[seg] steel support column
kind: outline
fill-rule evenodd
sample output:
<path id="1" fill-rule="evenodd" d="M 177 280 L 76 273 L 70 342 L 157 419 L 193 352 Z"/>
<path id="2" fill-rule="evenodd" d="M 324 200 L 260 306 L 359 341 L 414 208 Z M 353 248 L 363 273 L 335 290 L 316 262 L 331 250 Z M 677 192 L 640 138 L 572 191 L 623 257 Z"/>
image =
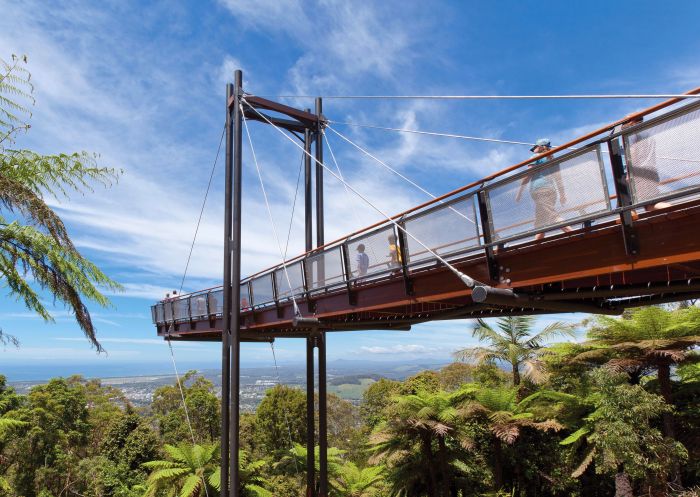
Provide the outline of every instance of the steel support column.
<path id="1" fill-rule="evenodd" d="M 318 354 L 318 364 L 319 386 L 318 390 L 319 404 L 319 497 L 328 497 L 327 445 L 327 392 L 326 355 L 326 331 L 321 331 L 317 340 Z"/>
<path id="2" fill-rule="evenodd" d="M 314 348 L 313 337 L 306 337 L 306 388 L 307 410 L 307 456 L 306 460 L 307 466 L 307 488 L 306 497 L 315 497 L 315 427 L 314 416 L 315 412 L 314 399 Z"/>
<path id="3" fill-rule="evenodd" d="M 240 403 L 240 291 L 241 269 L 241 227 L 242 193 L 242 116 L 240 104 L 240 98 L 243 92 L 243 78 L 241 70 L 237 70 L 235 74 L 234 87 L 233 150 L 233 197 L 232 201 L 233 217 L 230 251 L 229 256 L 231 260 L 230 285 L 230 299 L 225 301 L 229 308 L 231 326 L 230 330 L 231 338 L 231 366 L 230 399 L 231 403 L 229 428 L 230 438 L 230 454 L 229 458 L 230 476 L 229 496 L 234 497 L 239 497 L 239 425 Z"/>
<path id="4" fill-rule="evenodd" d="M 320 497 L 327 497 L 328 493 L 327 446 L 327 385 L 326 362 L 326 332 L 321 330 L 317 344 L 318 350 L 319 390 L 319 491 Z M 323 165 L 323 137 L 320 124 L 322 117 L 322 100 L 319 96 L 315 102 L 315 108 L 319 123 L 315 138 L 316 180 L 316 242 L 319 247 L 324 244 L 324 210 Z M 325 271 L 323 257 L 318 262 L 318 280 L 325 282 Z"/>
<path id="5" fill-rule="evenodd" d="M 224 292 L 224 304 L 222 340 L 221 421 L 221 474 L 220 493 L 221 497 L 228 497 L 229 481 L 229 423 L 230 401 L 230 367 L 231 353 L 230 342 L 231 334 L 230 305 L 226 307 L 226 302 L 230 302 L 231 262 L 230 243 L 232 227 L 232 212 L 230 200 L 232 196 L 231 180 L 233 173 L 233 134 L 231 114 L 228 103 L 234 92 L 233 85 L 227 83 L 226 88 L 226 145 L 225 168 L 225 199 L 224 246 L 223 288 Z"/>
<path id="6" fill-rule="evenodd" d="M 315 463 L 315 415 L 314 388 L 314 340 L 310 335 L 306 340 L 306 391 L 307 413 L 307 497 L 316 497 Z M 312 184 L 311 149 L 312 134 L 309 129 L 305 127 L 304 136 L 304 152 L 305 208 L 305 251 L 310 251 L 313 247 L 313 225 Z M 310 108 L 305 111 L 310 112 Z"/>

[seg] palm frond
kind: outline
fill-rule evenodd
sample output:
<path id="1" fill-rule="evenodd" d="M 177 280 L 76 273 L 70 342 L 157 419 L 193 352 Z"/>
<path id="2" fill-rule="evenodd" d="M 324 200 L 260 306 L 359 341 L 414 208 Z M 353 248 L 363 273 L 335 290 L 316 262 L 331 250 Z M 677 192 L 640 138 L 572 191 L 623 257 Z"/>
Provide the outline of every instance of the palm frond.
<path id="1" fill-rule="evenodd" d="M 578 441 L 583 437 L 590 433 L 591 429 L 585 426 L 580 428 L 565 438 L 560 442 L 560 445 L 569 445 L 574 443 Z"/>
<path id="2" fill-rule="evenodd" d="M 588 452 L 579 466 L 573 471 L 571 475 L 573 478 L 577 478 L 581 476 L 586 470 L 593 460 L 595 453 L 595 448 L 591 448 Z"/>
<path id="3" fill-rule="evenodd" d="M 201 487 L 203 483 L 202 478 L 196 475 L 192 474 L 185 481 L 180 491 L 180 497 L 194 497 L 198 495 Z"/>

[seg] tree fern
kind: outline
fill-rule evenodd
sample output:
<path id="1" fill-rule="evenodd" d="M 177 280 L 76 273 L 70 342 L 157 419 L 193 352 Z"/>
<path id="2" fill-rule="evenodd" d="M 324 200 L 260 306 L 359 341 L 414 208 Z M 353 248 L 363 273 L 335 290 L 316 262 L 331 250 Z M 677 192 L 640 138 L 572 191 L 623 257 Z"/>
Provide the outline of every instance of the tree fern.
<path id="1" fill-rule="evenodd" d="M 121 287 L 102 272 L 76 249 L 62 220 L 45 202 L 44 196 L 48 195 L 58 198 L 68 198 L 71 193 L 83 194 L 93 191 L 94 185 L 110 186 L 122 171 L 97 165 L 98 156 L 84 152 L 64 153 L 45 155 L 19 148 L 8 148 L 9 144 L 14 144 L 19 131 L 30 129 L 25 120 L 31 117 L 30 108 L 34 105 L 33 88 L 30 74 L 26 68 L 27 58 L 13 55 L 10 62 L 0 59 L 0 279 L 11 295 L 49 323 L 53 319 L 36 290 L 40 289 L 49 290 L 55 299 L 68 307 L 88 339 L 98 351 L 102 351 L 84 299 L 106 307 L 110 301 L 101 293 L 105 290 L 116 290 Z M 0 331 L 0 341 L 7 343 L 9 337 Z"/>

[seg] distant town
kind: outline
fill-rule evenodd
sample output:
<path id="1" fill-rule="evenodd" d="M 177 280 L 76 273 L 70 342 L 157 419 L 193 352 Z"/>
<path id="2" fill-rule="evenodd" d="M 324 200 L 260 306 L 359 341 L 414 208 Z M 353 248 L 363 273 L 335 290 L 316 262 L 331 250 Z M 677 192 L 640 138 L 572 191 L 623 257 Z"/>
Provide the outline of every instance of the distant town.
<path id="1" fill-rule="evenodd" d="M 401 380 L 422 370 L 440 368 L 445 364 L 422 364 L 400 365 L 393 363 L 343 361 L 335 367 L 328 367 L 328 391 L 356 405 L 360 403 L 362 395 L 368 386 L 382 377 Z M 294 387 L 305 388 L 305 368 L 301 365 L 280 367 L 278 371 L 273 368 L 242 368 L 240 377 L 241 387 L 241 411 L 246 412 L 254 412 L 268 389 L 279 383 Z M 175 384 L 175 373 L 165 374 L 99 378 L 102 385 L 118 388 L 134 406 L 144 408 L 149 406 L 158 387 Z M 219 396 L 221 391 L 221 372 L 213 369 L 204 369 L 197 372 L 213 383 Z M 9 381 L 10 385 L 14 387 L 19 394 L 26 394 L 33 386 L 45 383 L 48 380 L 33 380 L 31 381 Z"/>

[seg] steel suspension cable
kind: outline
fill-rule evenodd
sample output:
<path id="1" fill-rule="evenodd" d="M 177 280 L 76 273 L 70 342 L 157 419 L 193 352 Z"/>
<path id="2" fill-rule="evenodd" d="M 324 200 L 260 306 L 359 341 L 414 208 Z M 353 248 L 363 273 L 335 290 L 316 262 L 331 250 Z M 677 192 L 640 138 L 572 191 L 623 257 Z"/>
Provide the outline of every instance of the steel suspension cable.
<path id="1" fill-rule="evenodd" d="M 211 186 L 214 174 L 218 160 L 225 133 L 225 124 L 224 126 L 212 168 L 202 204 L 192 242 L 181 282 L 179 292 L 181 295 L 188 270 L 191 258 L 203 215 L 208 196 Z"/>
<path id="2" fill-rule="evenodd" d="M 339 99 L 383 99 L 404 100 L 413 99 L 436 100 L 515 100 L 522 99 L 529 100 L 564 99 L 658 99 L 663 98 L 696 99 L 700 98 L 700 95 L 676 94 L 585 94 L 553 95 L 259 95 L 249 94 L 246 96 L 256 96 L 266 98 L 308 98 Z"/>
<path id="3" fill-rule="evenodd" d="M 403 227 L 382 210 L 376 206 L 368 199 L 348 183 L 340 178 L 334 171 L 322 162 L 317 159 L 298 144 L 281 129 L 269 120 L 266 116 L 261 113 L 254 107 L 249 104 L 243 99 L 244 102 L 266 122 L 279 132 L 283 136 L 310 157 L 318 164 L 329 172 L 332 176 L 346 184 L 348 188 L 366 203 L 384 217 L 399 230 L 408 236 L 421 246 L 443 264 L 469 288 L 473 288 L 476 282 L 474 279 L 460 271 L 442 257 Z"/>
<path id="4" fill-rule="evenodd" d="M 181 398 L 193 445 L 196 445 L 196 440 L 185 398 L 184 392 L 177 367 L 170 337 L 170 329 L 172 326 L 172 322 L 168 328 L 167 336 L 166 340 L 169 346 L 172 361 Z M 205 491 L 206 497 L 209 497 L 209 495 L 206 481 L 202 473 L 201 478 Z"/>
<path id="5" fill-rule="evenodd" d="M 200 211 L 188 257 L 179 288 L 179 292 L 181 295 L 196 240 L 213 179 L 214 174 L 219 157 L 225 131 L 225 126 L 224 126 L 208 182 Z M 168 345 L 173 366 L 186 420 L 192 441 L 193 445 L 196 445 L 196 439 L 190 417 L 182 384 L 177 366 L 171 338 L 171 331 L 173 324 L 169 323 L 167 330 L 166 341 Z M 203 475 L 202 480 L 206 496 L 209 497 L 207 485 Z"/>
<path id="6" fill-rule="evenodd" d="M 295 316 L 301 317 L 301 312 L 296 300 L 293 287 L 288 272 L 284 254 L 281 243 L 272 214 L 261 171 L 256 155 L 246 118 L 243 116 L 243 121 L 257 173 L 271 225 L 274 236 L 276 240 L 280 255 L 282 259 L 282 267 L 290 290 L 290 294 L 294 309 Z M 244 116 L 244 109 L 240 105 L 241 115 Z"/>
<path id="7" fill-rule="evenodd" d="M 389 165 L 375 156 L 365 149 L 340 133 L 330 126 L 328 126 L 328 129 L 360 151 L 380 164 L 387 169 L 395 174 L 433 199 L 437 198 L 436 196 L 416 183 L 411 180 Z M 451 210 L 461 217 L 476 225 L 475 221 L 458 211 L 454 207 L 449 206 Z M 440 204 L 444 204 L 444 201 L 439 201 Z"/>
<path id="8" fill-rule="evenodd" d="M 330 141 L 325 133 L 325 130 L 322 130 L 325 140 L 324 140 L 328 148 L 333 161 L 339 176 L 341 180 L 343 185 L 346 198 L 348 205 L 352 204 L 350 193 L 346 184 L 340 167 L 330 143 Z M 357 212 L 353 209 L 351 209 L 356 222 L 359 227 L 361 224 Z M 374 251 L 373 244 L 370 244 L 369 247 L 372 253 L 372 257 L 376 260 L 378 259 Z"/>
<path id="9" fill-rule="evenodd" d="M 297 180 L 295 192 L 290 219 L 285 247 L 284 256 L 286 260 L 288 251 L 294 217 L 296 203 L 298 194 L 301 175 L 304 159 L 302 154 L 299 168 Z"/>
<path id="10" fill-rule="evenodd" d="M 279 367 L 277 362 L 275 350 L 273 342 L 270 342 L 270 345 L 273 357 L 274 364 L 276 372 L 277 380 L 277 384 L 281 386 L 281 377 L 279 371 Z M 290 448 L 294 448 L 293 438 L 291 431 L 291 425 L 289 421 L 287 410 L 283 408 L 283 411 L 287 427 L 290 444 Z M 299 469 L 297 461 L 295 457 L 292 459 L 294 460 L 295 470 L 298 475 Z"/>
<path id="11" fill-rule="evenodd" d="M 422 135 L 446 137 L 466 140 L 518 145 L 533 146 L 533 143 L 510 140 L 506 140 L 491 138 L 477 137 L 465 135 L 417 130 L 411 129 L 397 128 L 355 123 L 351 122 L 338 121 L 328 120 L 329 123 L 337 124 L 355 127 L 400 132 L 417 134 Z"/>

